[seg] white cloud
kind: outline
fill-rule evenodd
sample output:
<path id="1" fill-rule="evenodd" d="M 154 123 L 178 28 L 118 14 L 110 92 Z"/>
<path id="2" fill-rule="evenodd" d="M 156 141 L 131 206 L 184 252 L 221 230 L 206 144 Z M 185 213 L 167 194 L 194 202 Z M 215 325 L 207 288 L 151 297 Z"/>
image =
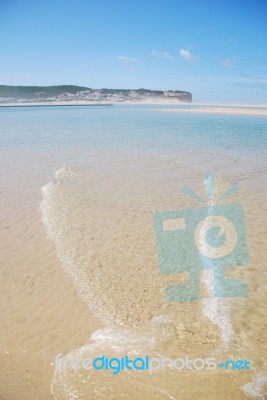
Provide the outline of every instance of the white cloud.
<path id="1" fill-rule="evenodd" d="M 234 64 L 236 60 L 236 57 L 227 57 L 222 60 L 222 65 L 227 68 L 234 68 Z"/>
<path id="2" fill-rule="evenodd" d="M 194 59 L 192 54 L 189 52 L 191 51 L 181 48 L 179 51 L 180 56 L 188 61 L 193 61 L 193 59 Z"/>
<path id="3" fill-rule="evenodd" d="M 121 56 L 117 56 L 117 60 L 121 63 L 126 64 L 132 64 L 132 63 L 136 64 L 141 62 L 141 60 L 135 57 L 131 57 L 120 55 Z"/>
<path id="4" fill-rule="evenodd" d="M 169 60 L 174 60 L 175 58 L 175 57 L 171 55 L 171 54 L 166 51 L 162 52 L 159 52 L 155 50 L 152 50 L 150 54 L 152 57 L 164 59 Z"/>
<path id="5" fill-rule="evenodd" d="M 233 23 L 228 23 L 224 24 L 220 24 L 216 25 L 208 26 L 204 28 L 197 32 L 200 33 L 212 30 L 216 30 L 220 28 L 223 28 L 227 26 L 233 25 Z"/>

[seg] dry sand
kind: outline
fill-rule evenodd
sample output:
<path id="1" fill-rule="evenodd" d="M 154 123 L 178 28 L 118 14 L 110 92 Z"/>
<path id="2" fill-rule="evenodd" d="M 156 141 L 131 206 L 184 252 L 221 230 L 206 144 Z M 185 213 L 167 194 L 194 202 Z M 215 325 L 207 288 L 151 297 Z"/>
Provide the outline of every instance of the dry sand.
<path id="1" fill-rule="evenodd" d="M 185 113 L 202 113 L 211 115 L 214 114 L 229 115 L 252 116 L 267 116 L 267 108 L 258 108 L 252 107 L 254 108 L 238 107 L 213 107 L 208 108 L 195 107 L 197 108 L 193 108 L 171 109 L 161 109 L 159 110 L 164 112 Z M 159 111 L 158 109 L 155 111 Z"/>

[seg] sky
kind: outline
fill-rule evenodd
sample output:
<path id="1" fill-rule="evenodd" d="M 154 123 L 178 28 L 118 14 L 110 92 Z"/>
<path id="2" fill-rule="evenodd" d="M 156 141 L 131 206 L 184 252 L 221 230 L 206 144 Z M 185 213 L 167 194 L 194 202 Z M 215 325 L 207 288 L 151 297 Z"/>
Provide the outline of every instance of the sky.
<path id="1" fill-rule="evenodd" d="M 75 0 L 0 0 L 0 84 L 11 85 L 48 85 L 71 84 L 97 88 L 184 90 L 192 92 L 194 102 L 267 104 L 267 0 L 141 0 Z"/>

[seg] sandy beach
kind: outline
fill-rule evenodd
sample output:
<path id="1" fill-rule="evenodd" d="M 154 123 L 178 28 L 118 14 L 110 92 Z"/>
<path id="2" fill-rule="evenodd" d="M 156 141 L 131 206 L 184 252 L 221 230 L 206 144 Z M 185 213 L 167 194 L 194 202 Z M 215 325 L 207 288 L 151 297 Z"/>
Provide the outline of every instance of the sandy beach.
<path id="1" fill-rule="evenodd" d="M 114 102 L 99 102 L 77 101 L 71 101 L 65 102 L 61 101 L 51 102 L 39 102 L 29 103 L 25 102 L 15 103 L 0 103 L 0 107 L 4 108 L 15 107 L 49 107 L 53 106 L 57 107 L 64 106 L 111 106 L 115 105 L 124 106 L 131 105 L 135 106 L 142 105 L 152 106 L 155 105 L 160 106 L 169 105 L 173 108 L 156 108 L 155 111 L 178 113 L 194 113 L 224 115 L 256 116 L 267 116 L 267 106 L 247 105 L 216 105 L 212 106 L 194 103 L 195 104 L 187 104 L 179 102 L 174 102 L 170 100 L 162 101 L 142 100 L 144 101 L 132 102 L 130 101 L 118 103 Z"/>
<path id="2" fill-rule="evenodd" d="M 200 113 L 212 115 L 212 114 L 223 115 L 230 115 L 251 116 L 267 116 L 267 107 L 263 108 L 251 107 L 240 107 L 236 106 L 228 107 L 222 107 L 218 106 L 214 107 L 203 107 L 197 106 L 199 107 L 189 108 L 185 107 L 181 109 L 164 109 L 160 110 L 163 112 L 192 113 Z"/>
<path id="3" fill-rule="evenodd" d="M 0 0 L 0 355 L 0 400 L 267 400 L 267 66 L 266 62 L 267 0 L 251 1 L 146 1 Z"/>

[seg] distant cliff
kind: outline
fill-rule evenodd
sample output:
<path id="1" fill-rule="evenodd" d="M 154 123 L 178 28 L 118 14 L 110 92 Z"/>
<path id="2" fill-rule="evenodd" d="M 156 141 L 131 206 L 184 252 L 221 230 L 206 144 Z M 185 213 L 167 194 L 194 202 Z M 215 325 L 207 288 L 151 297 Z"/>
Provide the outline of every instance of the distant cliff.
<path id="1" fill-rule="evenodd" d="M 191 92 L 171 90 L 165 91 L 142 89 L 135 90 L 125 89 L 94 89 L 85 87 L 69 85 L 51 86 L 40 87 L 42 86 L 10 86 L 0 85 L 0 103 L 26 103 L 49 102 L 62 102 L 77 101 L 122 103 L 133 102 L 181 102 L 192 103 L 192 96 Z"/>

